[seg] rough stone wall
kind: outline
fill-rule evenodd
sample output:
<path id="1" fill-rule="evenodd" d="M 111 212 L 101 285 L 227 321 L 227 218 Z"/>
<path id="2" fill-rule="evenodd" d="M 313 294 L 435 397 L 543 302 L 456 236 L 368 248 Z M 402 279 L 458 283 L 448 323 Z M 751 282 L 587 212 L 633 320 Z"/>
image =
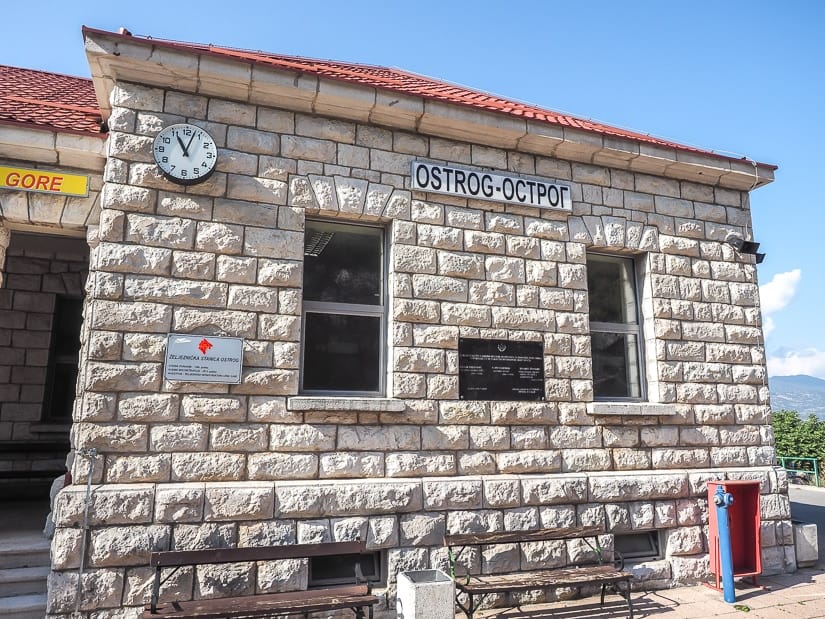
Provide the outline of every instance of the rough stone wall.
<path id="1" fill-rule="evenodd" d="M 93 488 L 81 608 L 132 616 L 149 595 L 148 553 L 153 549 L 192 548 L 366 537 L 371 547 L 387 551 L 390 608 L 396 571 L 444 566 L 441 536 L 446 533 L 600 523 L 607 532 L 658 529 L 664 532 L 664 559 L 637 567 L 638 576 L 659 584 L 694 581 L 707 575 L 707 479 L 756 478 L 762 488 L 763 556 L 767 572 L 793 567 L 786 481 L 773 462 L 755 266 L 723 242 L 729 234 L 750 231 L 747 194 L 664 178 L 465 144 L 381 128 L 120 83 L 112 95 L 109 150 L 86 313 L 87 337 L 73 438 L 76 449 L 96 448 L 99 455 L 75 459 L 74 484 L 59 496 L 48 612 L 57 617 L 75 609 L 86 476 L 91 468 Z M 384 225 L 390 239 L 388 396 L 405 402 L 404 411 L 392 412 L 380 404 L 298 398 L 303 226 L 313 215 Z M 645 267 L 644 311 L 649 399 L 655 406 L 587 408 L 592 396 L 585 260 L 588 249 L 636 255 Z M 459 336 L 544 341 L 548 399 L 542 403 L 464 402 L 457 399 L 457 341 Z M 540 175 L 570 183 L 574 214 L 410 192 L 408 175 L 414 157 Z M 161 376 L 165 337 L 169 331 L 245 337 L 244 381 L 238 386 L 166 383 Z M 220 146 L 218 170 L 207 182 L 183 190 L 159 177 L 151 158 L 151 140 L 162 126 L 185 119 L 207 128 Z M 306 565 L 295 563 L 182 572 L 167 594 L 210 597 L 224 591 L 271 591 L 306 579 Z M 490 555 L 474 558 L 474 569 L 517 568 L 519 557 Z"/>
<path id="2" fill-rule="evenodd" d="M 56 297 L 60 295 L 82 298 L 89 261 L 81 254 L 57 254 L 49 249 L 47 240 L 38 251 L 14 250 L 14 240 L 6 253 L 2 288 L 0 292 L 0 441 L 29 441 L 55 439 L 54 430 L 42 423 L 43 408 Z M 30 455 L 24 452 L 4 455 L 0 460 L 0 470 L 26 471 L 36 469 L 52 471 L 62 469 L 66 453 L 55 454 L 34 452 Z M 63 429 L 56 437 L 65 440 L 67 430 Z"/>

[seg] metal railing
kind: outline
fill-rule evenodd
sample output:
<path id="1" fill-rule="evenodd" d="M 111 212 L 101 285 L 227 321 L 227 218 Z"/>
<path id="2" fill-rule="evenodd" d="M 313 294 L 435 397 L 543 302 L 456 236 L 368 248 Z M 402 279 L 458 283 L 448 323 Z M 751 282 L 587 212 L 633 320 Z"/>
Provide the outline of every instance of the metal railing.
<path id="1" fill-rule="evenodd" d="M 777 456 L 779 463 L 789 474 L 789 481 L 807 484 L 811 484 L 811 476 L 813 476 L 813 481 L 818 488 L 820 485 L 820 480 L 818 459 L 814 458 L 800 457 L 789 457 Z"/>

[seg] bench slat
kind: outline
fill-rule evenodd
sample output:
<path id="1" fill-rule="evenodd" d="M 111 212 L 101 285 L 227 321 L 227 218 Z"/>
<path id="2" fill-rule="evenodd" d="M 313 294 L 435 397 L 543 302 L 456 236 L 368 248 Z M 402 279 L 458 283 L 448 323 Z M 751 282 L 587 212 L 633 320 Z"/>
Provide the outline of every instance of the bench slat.
<path id="1" fill-rule="evenodd" d="M 555 569 L 544 571 L 524 572 L 496 575 L 474 575 L 469 577 L 469 583 L 464 576 L 456 576 L 456 588 L 469 593 L 478 594 L 518 590 L 530 590 L 546 587 L 579 586 L 592 583 L 607 584 L 632 579 L 631 574 L 617 570 L 610 565 Z"/>
<path id="2" fill-rule="evenodd" d="M 369 593 L 366 585 L 352 586 L 240 597 L 159 604 L 156 612 L 152 613 L 150 607 L 146 606 L 141 619 L 220 619 L 228 617 L 267 617 L 280 614 L 305 613 L 375 605 L 378 601 L 377 597 Z"/>
<path id="3" fill-rule="evenodd" d="M 460 534 L 445 536 L 445 546 L 467 546 L 493 544 L 572 539 L 583 537 L 596 536 L 605 533 L 599 526 L 589 526 L 587 527 L 557 528 L 549 528 L 527 531 L 518 531 Z"/>
<path id="4" fill-rule="evenodd" d="M 202 564 L 211 564 L 291 559 L 321 556 L 330 556 L 352 554 L 362 554 L 366 552 L 366 541 L 353 541 L 351 542 L 333 542 L 306 544 L 297 544 L 277 546 L 215 549 L 153 552 L 150 557 L 150 566 L 155 567 L 167 567 Z"/>

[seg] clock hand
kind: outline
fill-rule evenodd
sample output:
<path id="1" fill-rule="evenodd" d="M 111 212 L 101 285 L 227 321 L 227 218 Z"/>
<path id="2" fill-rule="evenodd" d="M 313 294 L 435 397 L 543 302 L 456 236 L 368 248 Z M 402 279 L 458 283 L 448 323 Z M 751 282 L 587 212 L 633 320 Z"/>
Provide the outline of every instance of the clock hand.
<path id="1" fill-rule="evenodd" d="M 182 140 L 179 135 L 177 136 L 176 137 L 178 142 L 183 150 L 183 155 L 187 157 L 188 157 L 188 146 L 185 146 Z"/>
<path id="2" fill-rule="evenodd" d="M 192 136 L 191 136 L 189 141 L 186 147 L 185 152 L 186 156 L 188 156 L 188 148 L 190 147 L 195 136 L 195 132 L 194 131 Z"/>

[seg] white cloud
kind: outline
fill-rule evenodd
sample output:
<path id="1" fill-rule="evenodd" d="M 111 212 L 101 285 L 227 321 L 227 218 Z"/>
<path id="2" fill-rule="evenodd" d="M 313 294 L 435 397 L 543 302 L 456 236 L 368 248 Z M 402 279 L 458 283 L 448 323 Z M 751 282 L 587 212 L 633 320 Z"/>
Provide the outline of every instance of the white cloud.
<path id="1" fill-rule="evenodd" d="M 796 293 L 796 289 L 801 277 L 801 269 L 795 269 L 791 271 L 775 274 L 771 281 L 764 285 L 760 286 L 760 297 L 763 316 L 767 316 L 786 307 Z"/>
<path id="2" fill-rule="evenodd" d="M 763 332 L 765 339 L 773 331 L 775 327 L 775 323 L 772 317 L 768 316 L 763 316 Z"/>
<path id="3" fill-rule="evenodd" d="M 825 379 L 825 351 L 821 351 L 814 348 L 810 348 L 799 351 L 790 351 L 781 356 L 768 357 L 767 362 L 769 376 L 775 376 L 798 375 L 803 374 Z"/>

